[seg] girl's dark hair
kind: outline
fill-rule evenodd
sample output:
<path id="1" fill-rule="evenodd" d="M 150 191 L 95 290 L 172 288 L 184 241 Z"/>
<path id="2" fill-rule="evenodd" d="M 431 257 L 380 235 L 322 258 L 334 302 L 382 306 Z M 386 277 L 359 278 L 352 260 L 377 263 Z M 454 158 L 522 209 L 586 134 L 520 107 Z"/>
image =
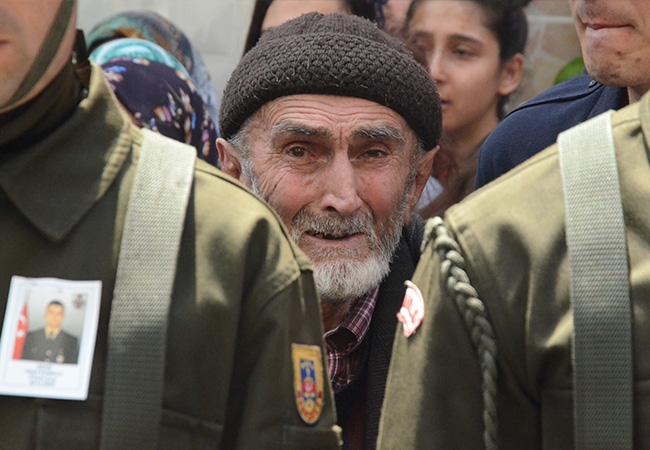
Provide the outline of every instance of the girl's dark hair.
<path id="1" fill-rule="evenodd" d="M 528 35 L 528 22 L 524 10 L 522 6 L 514 6 L 508 5 L 508 2 L 500 3 L 496 1 L 476 1 L 481 4 L 488 20 L 487 26 L 494 34 L 499 42 L 500 52 L 500 60 L 503 63 L 509 60 L 518 53 L 523 54 L 526 46 Z"/>
<path id="2" fill-rule="evenodd" d="M 496 38 L 499 45 L 499 60 L 503 64 L 519 53 L 524 53 L 528 35 L 528 25 L 524 8 L 532 0 L 463 0 L 475 2 L 481 7 L 486 18 L 486 26 Z M 432 175 L 440 182 L 444 189 L 442 193 L 433 201 L 418 211 L 425 219 L 436 216 L 442 216 L 450 206 L 459 202 L 472 191 L 475 181 L 476 170 L 475 166 L 465 173 L 460 173 L 459 168 L 449 150 L 441 145 L 432 170 Z M 416 10 L 423 2 L 436 0 L 413 0 L 407 12 L 403 33 L 406 37 L 409 32 L 409 27 Z M 504 107 L 508 97 L 500 97 L 497 107 L 497 114 L 500 121 L 504 115 Z M 415 51 L 416 58 L 422 65 L 422 56 Z M 477 155 L 482 143 L 473 150 Z"/>
<path id="3" fill-rule="evenodd" d="M 519 53 L 523 54 L 527 43 L 528 35 L 528 24 L 524 8 L 532 0 L 457 0 L 461 1 L 471 1 L 481 6 L 486 18 L 486 27 L 491 31 L 498 41 L 500 54 L 500 62 L 503 64 Z M 408 28 L 417 8 L 424 2 L 433 0 L 413 0 L 407 12 L 405 27 Z M 508 97 L 504 96 L 499 101 L 497 109 L 498 118 L 502 119 L 505 113 L 504 108 Z"/>
<path id="4" fill-rule="evenodd" d="M 256 0 L 249 29 L 247 36 L 244 50 L 244 54 L 248 52 L 257 43 L 261 36 L 263 22 L 267 12 L 273 0 Z M 375 13 L 372 1 L 364 0 L 342 0 L 346 8 L 351 14 L 369 19 L 375 22 Z"/>
<path id="5" fill-rule="evenodd" d="M 502 63 L 507 61 L 519 52 L 523 54 L 527 42 L 528 34 L 528 24 L 524 8 L 530 1 L 478 0 L 464 0 L 474 2 L 481 6 L 487 20 L 486 26 L 494 35 L 499 43 L 500 53 L 500 59 Z M 435 1 L 433 0 L 413 0 L 407 12 L 406 21 L 407 26 L 411 21 L 418 6 L 426 1 Z"/>

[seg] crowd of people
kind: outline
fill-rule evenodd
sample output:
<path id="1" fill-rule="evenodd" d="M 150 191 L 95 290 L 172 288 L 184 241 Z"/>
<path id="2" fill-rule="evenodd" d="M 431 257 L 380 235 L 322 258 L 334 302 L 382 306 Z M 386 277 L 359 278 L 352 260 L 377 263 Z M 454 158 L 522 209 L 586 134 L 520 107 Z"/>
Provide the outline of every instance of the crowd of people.
<path id="1" fill-rule="evenodd" d="M 200 52 L 170 19 L 149 11 L 128 11 L 107 18 L 88 31 L 76 29 L 77 0 L 0 0 L 0 233 L 0 291 L 4 300 L 0 349 L 0 449 L 171 449 L 182 448 L 334 450 L 648 448 L 645 351 L 650 216 L 643 207 L 648 189 L 650 114 L 650 6 L 639 0 L 569 0 L 587 72 L 554 87 L 505 114 L 505 102 L 521 83 L 528 32 L 525 0 L 256 0 L 243 53 L 223 92 L 216 93 Z"/>

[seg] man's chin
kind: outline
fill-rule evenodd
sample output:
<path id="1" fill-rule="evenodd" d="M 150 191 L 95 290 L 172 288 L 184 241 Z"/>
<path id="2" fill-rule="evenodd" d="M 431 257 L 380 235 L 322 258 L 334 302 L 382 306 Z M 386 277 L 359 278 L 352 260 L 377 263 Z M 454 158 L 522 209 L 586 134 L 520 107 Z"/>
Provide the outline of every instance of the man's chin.
<path id="1" fill-rule="evenodd" d="M 638 61 L 643 58 L 648 58 L 643 52 L 633 52 L 629 51 L 621 56 L 619 51 L 613 43 L 611 48 L 590 48 L 586 50 L 589 52 L 584 54 L 584 61 L 587 72 L 593 79 L 602 84 L 607 86 L 624 87 L 636 86 L 647 81 L 648 77 L 648 71 Z"/>
<path id="2" fill-rule="evenodd" d="M 314 279 L 322 301 L 330 303 L 339 304 L 352 301 L 364 295 L 381 283 L 389 271 L 389 260 L 384 260 L 380 258 L 371 258 L 364 260 L 339 258 L 333 262 L 312 262 L 314 269 Z"/>

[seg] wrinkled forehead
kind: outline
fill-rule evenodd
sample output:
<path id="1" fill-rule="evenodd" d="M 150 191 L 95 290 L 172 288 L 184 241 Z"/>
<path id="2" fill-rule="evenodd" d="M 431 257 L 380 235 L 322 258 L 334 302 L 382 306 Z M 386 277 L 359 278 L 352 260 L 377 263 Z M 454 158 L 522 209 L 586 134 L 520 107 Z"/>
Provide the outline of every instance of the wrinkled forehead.
<path id="1" fill-rule="evenodd" d="M 268 139 L 283 135 L 301 135 L 333 140 L 340 139 L 381 139 L 401 144 L 408 148 L 417 144 L 417 137 L 404 118 L 394 110 L 369 100 L 353 97 L 313 94 L 300 94 L 277 98 L 265 104 L 252 116 L 249 124 L 258 138 Z"/>

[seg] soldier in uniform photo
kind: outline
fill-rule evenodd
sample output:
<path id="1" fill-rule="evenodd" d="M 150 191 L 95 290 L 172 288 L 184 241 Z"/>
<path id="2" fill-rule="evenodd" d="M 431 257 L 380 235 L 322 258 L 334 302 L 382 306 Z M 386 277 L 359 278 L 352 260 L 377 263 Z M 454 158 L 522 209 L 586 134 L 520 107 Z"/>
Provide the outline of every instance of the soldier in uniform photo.
<path id="1" fill-rule="evenodd" d="M 63 304 L 57 300 L 49 302 L 45 312 L 46 323 L 45 327 L 28 333 L 26 337 L 23 352 L 22 359 L 49 362 L 72 364 L 76 364 L 78 356 L 78 339 L 74 336 L 62 330 L 61 325 L 65 318 L 65 309 Z"/>

